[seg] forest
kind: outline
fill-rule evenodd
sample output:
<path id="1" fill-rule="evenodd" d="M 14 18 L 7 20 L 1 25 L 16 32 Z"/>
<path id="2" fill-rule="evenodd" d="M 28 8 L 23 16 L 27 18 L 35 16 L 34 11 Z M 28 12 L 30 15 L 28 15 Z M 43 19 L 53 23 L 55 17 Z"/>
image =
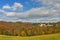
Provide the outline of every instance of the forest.
<path id="1" fill-rule="evenodd" d="M 48 34 L 59 33 L 60 31 L 60 22 L 47 23 L 33 23 L 21 22 L 10 22 L 0 21 L 0 35 L 4 35 L 15 36 L 32 36 L 43 35 Z M 48 24 L 49 24 L 49 25 L 48 26 Z"/>

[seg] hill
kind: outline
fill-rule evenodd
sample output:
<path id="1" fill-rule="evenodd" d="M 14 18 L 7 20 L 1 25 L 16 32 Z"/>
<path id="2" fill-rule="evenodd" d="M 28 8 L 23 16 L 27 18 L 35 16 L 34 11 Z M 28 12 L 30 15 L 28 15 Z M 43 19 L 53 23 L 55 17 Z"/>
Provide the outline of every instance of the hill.
<path id="1" fill-rule="evenodd" d="M 26 37 L 14 36 L 10 36 L 0 35 L 0 40 L 60 40 L 60 33 L 56 33 L 58 34 L 54 34 L 44 35 L 36 36 Z"/>
<path id="2" fill-rule="evenodd" d="M 33 36 L 40 35 L 49 34 L 56 33 L 60 33 L 60 22 L 52 23 L 29 23 L 17 22 L 5 22 L 1 21 L 0 24 L 0 34 L 3 35 L 16 36 Z"/>

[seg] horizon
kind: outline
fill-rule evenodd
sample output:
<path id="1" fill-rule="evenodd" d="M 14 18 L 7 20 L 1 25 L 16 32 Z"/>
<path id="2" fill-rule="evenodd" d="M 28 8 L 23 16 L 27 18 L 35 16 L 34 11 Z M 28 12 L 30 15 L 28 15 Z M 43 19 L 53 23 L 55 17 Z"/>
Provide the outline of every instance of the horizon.
<path id="1" fill-rule="evenodd" d="M 27 23 L 56 23 L 60 22 L 60 21 L 48 22 L 27 22 L 23 21 L 25 22 L 19 21 L 0 21 L 1 22 L 11 22 L 15 23 L 16 22 Z"/>

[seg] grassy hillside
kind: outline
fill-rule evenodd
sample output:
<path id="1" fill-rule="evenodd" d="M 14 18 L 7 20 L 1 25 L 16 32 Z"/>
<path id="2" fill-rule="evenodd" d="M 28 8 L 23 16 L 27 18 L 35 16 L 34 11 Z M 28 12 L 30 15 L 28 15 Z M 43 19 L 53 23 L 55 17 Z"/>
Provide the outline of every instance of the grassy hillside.
<path id="1" fill-rule="evenodd" d="M 14 36 L 10 36 L 0 35 L 0 40 L 60 40 L 60 33 L 56 33 L 58 34 L 54 34 L 44 35 L 38 36 L 26 37 Z"/>

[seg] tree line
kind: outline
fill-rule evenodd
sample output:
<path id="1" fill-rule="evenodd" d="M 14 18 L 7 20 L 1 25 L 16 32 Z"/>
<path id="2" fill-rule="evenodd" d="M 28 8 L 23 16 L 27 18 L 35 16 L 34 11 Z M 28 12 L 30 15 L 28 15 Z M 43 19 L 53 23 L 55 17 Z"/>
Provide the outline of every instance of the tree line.
<path id="1" fill-rule="evenodd" d="M 46 26 L 48 25 L 45 26 L 43 25 L 41 28 L 40 24 L 43 24 L 43 23 L 29 23 L 16 22 L 0 22 L 0 35 L 4 35 L 15 36 L 31 36 L 42 35 L 46 34 L 59 33 L 60 31 L 60 22 L 53 23 L 49 23 L 53 25 L 54 26 Z M 46 24 L 48 23 L 44 23 L 44 24 Z"/>

